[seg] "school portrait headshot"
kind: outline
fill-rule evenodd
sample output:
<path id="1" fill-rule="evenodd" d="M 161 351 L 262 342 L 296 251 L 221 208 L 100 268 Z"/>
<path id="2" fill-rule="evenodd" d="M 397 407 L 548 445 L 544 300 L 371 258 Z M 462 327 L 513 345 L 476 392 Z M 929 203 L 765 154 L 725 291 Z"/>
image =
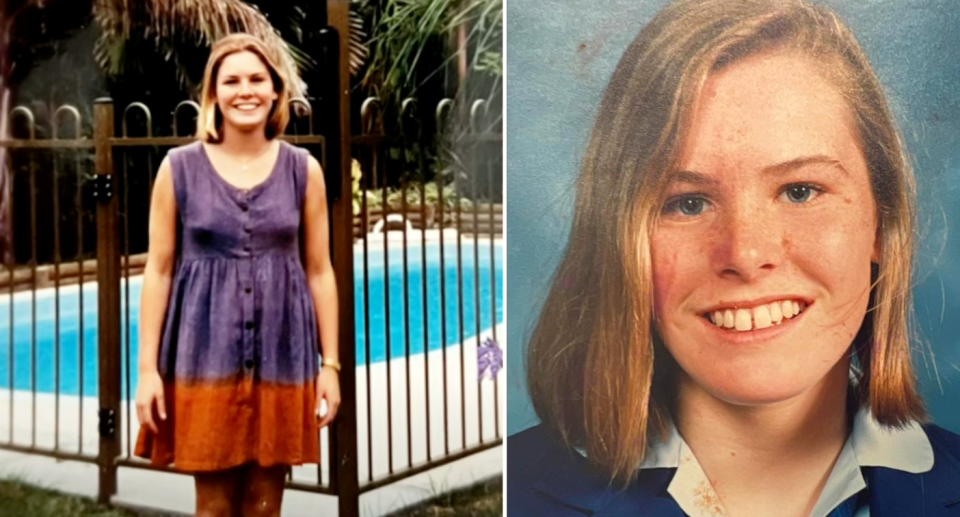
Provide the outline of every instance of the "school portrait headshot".
<path id="1" fill-rule="evenodd" d="M 960 4 L 933 0 L 853 2 L 834 0 L 603 0 L 508 3 L 508 326 L 507 514 L 513 516 L 875 516 L 960 516 L 960 322 L 960 240 L 954 231 L 959 221 L 960 64 L 950 57 L 960 48 Z"/>

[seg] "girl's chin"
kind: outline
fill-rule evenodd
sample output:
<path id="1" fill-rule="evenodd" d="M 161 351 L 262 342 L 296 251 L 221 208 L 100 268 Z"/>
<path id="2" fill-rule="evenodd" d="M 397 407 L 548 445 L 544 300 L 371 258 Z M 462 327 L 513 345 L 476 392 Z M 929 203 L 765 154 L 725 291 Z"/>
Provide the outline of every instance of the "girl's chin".
<path id="1" fill-rule="evenodd" d="M 266 124 L 266 119 L 229 118 L 224 121 L 236 129 L 242 131 L 252 131 L 262 127 Z"/>
<path id="2" fill-rule="evenodd" d="M 772 378 L 768 376 L 755 376 L 747 374 L 737 378 L 711 379 L 704 379 L 705 382 L 692 381 L 714 398 L 732 406 L 759 406 L 779 403 L 796 398 L 817 382 L 806 379 L 796 379 Z"/>
<path id="3" fill-rule="evenodd" d="M 802 390 L 771 389 L 767 386 L 746 386 L 735 389 L 726 389 L 722 391 L 712 391 L 713 396 L 730 405 L 737 406 L 752 407 L 769 405 L 784 402 L 792 399 L 802 393 Z"/>

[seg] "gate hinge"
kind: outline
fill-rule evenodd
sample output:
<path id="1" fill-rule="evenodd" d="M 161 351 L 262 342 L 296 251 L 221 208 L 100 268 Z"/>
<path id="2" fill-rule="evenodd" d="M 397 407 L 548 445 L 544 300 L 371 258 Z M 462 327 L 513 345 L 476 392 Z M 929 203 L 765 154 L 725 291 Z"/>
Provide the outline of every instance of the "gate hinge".
<path id="1" fill-rule="evenodd" d="M 112 181 L 112 174 L 97 174 L 94 180 L 93 193 L 94 198 L 104 201 L 111 199 L 113 194 Z"/>
<path id="2" fill-rule="evenodd" d="M 99 409 L 99 434 L 104 438 L 113 438 L 115 434 L 116 423 L 115 420 L 115 413 L 114 409 L 104 408 Z"/>

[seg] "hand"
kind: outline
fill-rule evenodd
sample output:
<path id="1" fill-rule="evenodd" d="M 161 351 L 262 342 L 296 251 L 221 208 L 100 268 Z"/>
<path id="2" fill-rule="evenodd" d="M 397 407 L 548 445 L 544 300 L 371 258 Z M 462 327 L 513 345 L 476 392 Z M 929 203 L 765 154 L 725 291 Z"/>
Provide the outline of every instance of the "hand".
<path id="1" fill-rule="evenodd" d="M 339 377 L 337 371 L 329 367 L 322 367 L 315 381 L 316 391 L 316 404 L 315 415 L 319 421 L 318 424 L 320 428 L 324 427 L 330 424 L 335 417 L 340 404 L 340 398 Z M 326 405 L 325 412 L 322 410 L 322 405 Z"/>
<path id="2" fill-rule="evenodd" d="M 141 373 L 139 379 L 135 399 L 138 420 L 140 424 L 146 426 L 154 433 L 158 433 L 159 431 L 153 417 L 153 409 L 154 403 L 156 404 L 157 412 L 161 420 L 166 420 L 167 416 L 166 412 L 164 394 L 164 387 L 162 379 L 157 371 L 153 371 L 146 373 Z"/>

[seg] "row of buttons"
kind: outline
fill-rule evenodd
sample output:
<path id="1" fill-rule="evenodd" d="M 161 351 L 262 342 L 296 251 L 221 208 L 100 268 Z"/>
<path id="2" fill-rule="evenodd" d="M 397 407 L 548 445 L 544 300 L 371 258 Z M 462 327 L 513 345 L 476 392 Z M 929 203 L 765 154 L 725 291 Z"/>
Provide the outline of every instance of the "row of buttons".
<path id="1" fill-rule="evenodd" d="M 242 201 L 238 204 L 243 212 L 248 212 L 249 206 L 246 201 Z M 249 253 L 251 251 L 251 247 L 249 242 L 245 242 L 242 250 Z M 245 233 L 249 236 L 252 232 L 252 229 L 250 225 L 245 225 L 244 228 Z"/>
<path id="2" fill-rule="evenodd" d="M 248 213 L 249 207 L 246 201 L 241 201 L 239 204 L 242 211 Z M 254 366 L 254 361 L 249 359 L 244 362 L 244 366 L 248 369 L 252 369 Z M 247 321 L 244 327 L 248 330 L 252 330 L 256 324 L 252 321 Z M 245 242 L 243 248 L 244 251 L 249 252 L 251 249 L 250 242 Z M 252 233 L 252 229 L 249 225 L 245 225 L 244 228 L 245 233 L 249 235 Z M 252 293 L 252 287 L 246 287 L 243 291 L 247 294 Z"/>

